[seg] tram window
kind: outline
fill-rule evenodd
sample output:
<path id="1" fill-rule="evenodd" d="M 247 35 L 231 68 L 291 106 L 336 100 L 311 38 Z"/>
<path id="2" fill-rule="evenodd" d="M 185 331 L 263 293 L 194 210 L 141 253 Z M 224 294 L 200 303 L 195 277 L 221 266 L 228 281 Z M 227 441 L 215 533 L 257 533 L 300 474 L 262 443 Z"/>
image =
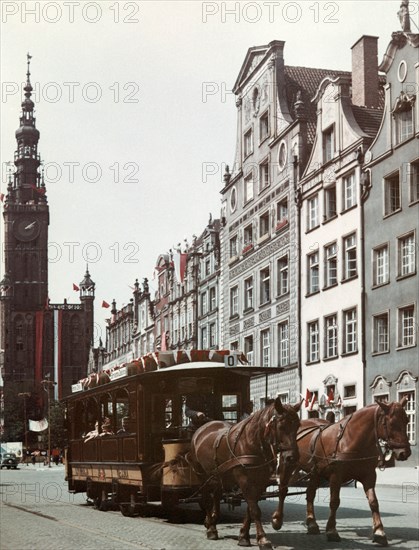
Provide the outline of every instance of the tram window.
<path id="1" fill-rule="evenodd" d="M 226 395 L 222 395 L 222 413 L 225 421 L 236 423 L 238 420 L 238 396 L 235 394 L 230 394 Z"/>
<path id="2" fill-rule="evenodd" d="M 75 407 L 73 413 L 71 417 L 72 425 L 72 434 L 74 438 L 78 438 L 82 437 L 86 431 L 86 427 L 85 402 L 80 401 L 75 404 Z"/>
<path id="3" fill-rule="evenodd" d="M 90 431 L 94 429 L 95 423 L 98 419 L 98 405 L 96 399 L 90 398 L 83 403 L 84 407 L 83 419 L 81 427 L 80 435 L 84 435 Z"/>
<path id="4" fill-rule="evenodd" d="M 112 429 L 115 429 L 115 426 L 113 426 L 113 403 L 112 398 L 110 394 L 105 394 L 101 397 L 100 404 L 100 421 L 103 425 L 105 418 L 109 418 L 111 425 Z"/>
<path id="5" fill-rule="evenodd" d="M 116 429 L 118 430 L 122 428 L 122 418 L 130 418 L 129 403 L 129 397 L 127 389 L 120 389 L 116 392 L 115 399 L 116 425 Z M 125 427 L 128 432 L 132 431 L 129 420 L 128 425 Z"/>

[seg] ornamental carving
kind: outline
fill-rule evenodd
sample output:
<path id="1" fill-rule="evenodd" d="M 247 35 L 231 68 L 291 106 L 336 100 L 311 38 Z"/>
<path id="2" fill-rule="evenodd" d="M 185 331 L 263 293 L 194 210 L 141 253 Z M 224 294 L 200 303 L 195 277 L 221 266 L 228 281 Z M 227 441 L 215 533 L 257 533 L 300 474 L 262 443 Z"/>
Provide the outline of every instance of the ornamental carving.
<path id="1" fill-rule="evenodd" d="M 267 309 L 267 310 L 259 314 L 259 322 L 262 323 L 262 322 L 270 320 L 272 316 L 272 312 L 271 309 Z"/>
<path id="2" fill-rule="evenodd" d="M 255 322 L 254 317 L 251 318 L 244 321 L 243 326 L 244 330 L 250 329 L 250 328 L 254 327 Z"/>
<path id="3" fill-rule="evenodd" d="M 237 277 L 246 271 L 252 268 L 260 262 L 265 259 L 275 254 L 283 247 L 289 244 L 290 238 L 288 232 L 277 239 L 276 239 L 269 244 L 261 248 L 241 262 L 240 264 L 230 270 L 230 279 Z"/>
<path id="4" fill-rule="evenodd" d="M 240 332 L 240 326 L 238 322 L 237 324 L 230 326 L 229 333 L 230 336 L 235 336 L 239 334 Z"/>
<path id="5" fill-rule="evenodd" d="M 290 309 L 290 304 L 288 300 L 276 305 L 276 315 L 281 315 L 289 311 Z"/>

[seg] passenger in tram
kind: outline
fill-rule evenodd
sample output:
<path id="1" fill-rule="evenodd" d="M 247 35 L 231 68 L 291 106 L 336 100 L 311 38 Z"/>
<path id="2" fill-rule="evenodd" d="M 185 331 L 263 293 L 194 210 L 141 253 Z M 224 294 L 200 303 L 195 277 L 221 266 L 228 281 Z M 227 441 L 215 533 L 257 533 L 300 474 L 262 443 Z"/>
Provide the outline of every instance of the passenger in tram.
<path id="1" fill-rule="evenodd" d="M 130 433 L 128 430 L 128 426 L 129 418 L 127 417 L 123 417 L 121 423 L 121 428 L 117 431 L 117 435 L 125 435 Z"/>
<path id="2" fill-rule="evenodd" d="M 215 398 L 212 390 L 212 386 L 211 382 L 204 379 L 197 379 L 197 391 L 186 396 L 185 411 L 186 417 L 190 419 L 191 427 L 196 428 L 215 418 Z"/>
<path id="3" fill-rule="evenodd" d="M 92 430 L 86 434 L 84 438 L 84 442 L 86 442 L 94 438 L 98 437 L 99 433 L 99 423 L 100 422 L 96 421 L 94 430 Z"/>
<path id="4" fill-rule="evenodd" d="M 109 418 L 108 417 L 104 417 L 104 420 L 101 427 L 101 432 L 98 436 L 102 437 L 110 435 L 114 435 L 113 430 L 112 432 L 111 422 Z"/>

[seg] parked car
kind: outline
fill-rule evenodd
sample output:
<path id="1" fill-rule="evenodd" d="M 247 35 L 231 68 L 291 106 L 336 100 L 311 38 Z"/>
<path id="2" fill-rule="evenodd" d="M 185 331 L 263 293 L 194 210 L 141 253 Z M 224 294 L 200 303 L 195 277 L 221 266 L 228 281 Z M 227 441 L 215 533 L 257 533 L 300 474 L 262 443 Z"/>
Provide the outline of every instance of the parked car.
<path id="1" fill-rule="evenodd" d="M 18 464 L 18 460 L 15 454 L 13 453 L 5 453 L 2 458 L 2 460 L 0 468 L 3 469 L 4 467 L 8 469 L 12 468 L 16 469 Z"/>

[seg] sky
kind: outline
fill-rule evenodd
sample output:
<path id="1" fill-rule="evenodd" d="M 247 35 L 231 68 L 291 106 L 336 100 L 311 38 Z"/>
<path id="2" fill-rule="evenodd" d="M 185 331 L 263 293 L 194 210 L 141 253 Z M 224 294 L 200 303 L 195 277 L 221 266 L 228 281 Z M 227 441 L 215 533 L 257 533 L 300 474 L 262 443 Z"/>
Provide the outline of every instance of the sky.
<path id="1" fill-rule="evenodd" d="M 31 76 L 38 128 L 41 134 L 38 149 L 43 159 L 50 215 L 49 238 L 49 293 L 51 303 L 80 302 L 71 285 L 81 282 L 87 265 L 96 284 L 95 337 L 105 339 L 105 322 L 110 310 L 101 308 L 102 301 L 116 300 L 118 309 L 130 301 L 134 279 L 148 277 L 153 291 L 153 272 L 158 255 L 204 231 L 210 213 L 219 218 L 222 181 L 225 165 L 234 163 L 236 132 L 235 96 L 231 91 L 249 47 L 267 44 L 273 40 L 285 40 L 285 64 L 345 70 L 351 69 L 351 47 L 363 34 L 379 36 L 379 63 L 382 59 L 393 32 L 400 29 L 397 13 L 401 0 L 276 2 L 228 1 L 63 1 L 20 2 L 1 1 L 1 170 L 0 193 L 7 188 L 7 162 L 13 160 L 26 70 L 26 53 L 31 53 Z M 418 21 L 418 4 L 411 2 L 410 8 L 413 19 Z M 1 216 L 0 233 L 3 241 L 3 220 Z"/>

